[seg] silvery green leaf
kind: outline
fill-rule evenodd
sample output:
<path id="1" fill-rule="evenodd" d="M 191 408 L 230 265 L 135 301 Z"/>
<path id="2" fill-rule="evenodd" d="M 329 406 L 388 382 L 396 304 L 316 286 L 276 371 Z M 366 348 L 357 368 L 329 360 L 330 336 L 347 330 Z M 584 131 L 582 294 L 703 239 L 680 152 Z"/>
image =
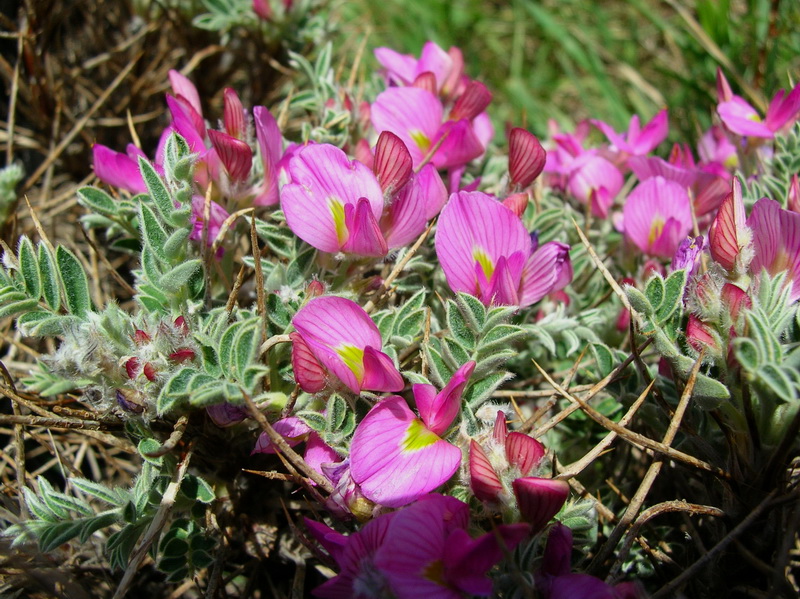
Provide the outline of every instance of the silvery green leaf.
<path id="1" fill-rule="evenodd" d="M 39 546 L 42 552 L 50 552 L 79 535 L 82 524 L 82 521 L 68 521 L 66 522 L 61 522 L 45 529 L 39 534 Z"/>
<path id="2" fill-rule="evenodd" d="M 118 510 L 113 510 L 102 513 L 90 518 L 82 520 L 79 535 L 79 542 L 84 543 L 91 537 L 94 532 L 112 525 L 119 521 L 120 518 Z"/>
<path id="3" fill-rule="evenodd" d="M 215 493 L 211 485 L 199 476 L 188 474 L 183 480 L 181 484 L 180 491 L 192 500 L 207 504 L 212 502 L 216 497 Z"/>
<path id="4" fill-rule="evenodd" d="M 145 244 L 154 254 L 160 262 L 167 264 L 169 261 L 164 251 L 164 246 L 167 239 L 167 235 L 151 208 L 145 204 L 140 205 L 139 217 L 142 237 Z"/>
<path id="5" fill-rule="evenodd" d="M 486 308 L 479 299 L 471 295 L 461 292 L 456 295 L 456 302 L 462 315 L 472 331 L 477 333 L 483 330 L 486 322 Z"/>
<path id="6" fill-rule="evenodd" d="M 70 481 L 73 486 L 84 493 L 112 505 L 119 507 L 123 506 L 128 500 L 126 493 L 116 489 L 112 489 L 102 484 L 83 478 L 71 478 Z"/>
<path id="7" fill-rule="evenodd" d="M 94 187 L 83 187 L 77 190 L 79 204 L 97 213 L 104 215 L 113 217 L 117 215 L 119 211 L 119 204 L 104 191 Z"/>
<path id="8" fill-rule="evenodd" d="M 468 351 L 474 350 L 475 345 L 476 335 L 479 331 L 471 331 L 455 301 L 449 300 L 447 303 L 446 314 L 447 324 L 450 334 L 459 345 Z"/>
<path id="9" fill-rule="evenodd" d="M 327 411 L 326 415 L 327 421 L 327 430 L 330 432 L 335 432 L 340 429 L 344 421 L 347 411 L 347 404 L 343 398 L 337 394 L 334 393 L 328 400 L 327 405 Z"/>
<path id="10" fill-rule="evenodd" d="M 139 168 L 151 199 L 152 199 L 163 219 L 168 222 L 171 214 L 174 210 L 173 200 L 165 184 L 152 165 L 144 158 L 139 156 Z"/>
<path id="11" fill-rule="evenodd" d="M 455 369 L 450 369 L 446 364 L 440 352 L 430 344 L 423 344 L 423 351 L 430 369 L 429 375 L 432 382 L 439 388 L 443 388 L 449 381 Z"/>
<path id="12" fill-rule="evenodd" d="M 442 356 L 450 369 L 454 372 L 462 365 L 470 360 L 470 354 L 467 349 L 462 346 L 455 340 L 446 336 L 442 341 Z"/>
<path id="13" fill-rule="evenodd" d="M 327 420 L 322 414 L 312 411 L 300 411 L 294 414 L 303 421 L 316 432 L 325 432 L 327 425 Z"/>
<path id="14" fill-rule="evenodd" d="M 469 407 L 473 410 L 477 410 L 503 383 L 513 378 L 512 374 L 505 371 L 501 371 L 487 376 L 470 384 L 464 395 L 464 400 Z"/>
<path id="15" fill-rule="evenodd" d="M 684 291 L 686 283 L 686 271 L 682 269 L 671 273 L 664 283 L 663 296 L 661 304 L 657 307 L 655 317 L 658 322 L 666 322 L 682 307 Z"/>
<path id="16" fill-rule="evenodd" d="M 536 334 L 533 330 L 538 325 L 530 325 L 524 328 L 515 325 L 505 324 L 498 324 L 487 331 L 487 333 L 479 340 L 478 347 L 479 352 L 483 354 L 495 351 L 502 348 L 506 348 L 523 339 L 532 332 Z"/>
<path id="17" fill-rule="evenodd" d="M 652 308 L 657 311 L 661 305 L 665 296 L 665 284 L 663 279 L 659 274 L 655 273 L 651 277 L 646 284 L 644 294 Z"/>
<path id="18" fill-rule="evenodd" d="M 38 299 L 24 299 L 22 300 L 4 304 L 0 308 L 0 319 L 27 313 L 38 308 Z"/>
<path id="19" fill-rule="evenodd" d="M 788 402 L 794 402 L 797 397 L 797 389 L 783 369 L 774 364 L 768 363 L 762 365 L 758 370 L 756 374 L 757 378 L 782 400 Z"/>
<path id="20" fill-rule="evenodd" d="M 629 286 L 624 287 L 629 303 L 634 310 L 646 316 L 651 316 L 653 313 L 653 308 L 645 295 L 635 287 Z"/>
<path id="21" fill-rule="evenodd" d="M 202 262 L 198 259 L 192 259 L 181 263 L 162 275 L 158 282 L 159 287 L 164 291 L 168 293 L 176 293 L 186 286 L 192 277 L 201 268 Z"/>
<path id="22" fill-rule="evenodd" d="M 181 228 L 173 232 L 166 241 L 164 247 L 164 253 L 170 262 L 175 263 L 182 259 L 185 255 L 189 243 L 188 239 L 191 232 L 188 228 Z"/>
<path id="23" fill-rule="evenodd" d="M 93 308 L 89 292 L 88 278 L 81 264 L 74 254 L 61 245 L 56 248 L 56 261 L 60 279 L 64 290 L 68 311 L 78 316 L 84 316 Z"/>
<path id="24" fill-rule="evenodd" d="M 32 243 L 25 235 L 20 240 L 18 248 L 19 265 L 27 294 L 31 299 L 38 300 L 42 289 L 39 267 L 36 252 Z"/>

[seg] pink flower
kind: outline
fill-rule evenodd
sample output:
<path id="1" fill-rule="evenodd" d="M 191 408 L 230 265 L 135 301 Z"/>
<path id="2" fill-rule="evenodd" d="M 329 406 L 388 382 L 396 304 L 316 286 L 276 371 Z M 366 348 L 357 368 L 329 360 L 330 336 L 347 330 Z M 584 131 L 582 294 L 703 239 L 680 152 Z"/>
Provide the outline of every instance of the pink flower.
<path id="1" fill-rule="evenodd" d="M 301 365 L 305 368 L 313 367 L 324 373 L 326 382 L 340 382 L 356 395 L 362 390 L 387 391 L 400 391 L 404 386 L 402 378 L 390 357 L 380 351 L 382 340 L 378 328 L 358 304 L 344 298 L 331 296 L 313 298 L 295 314 L 292 322 L 299 336 L 294 338 L 293 353 L 306 352 L 305 361 L 292 359 L 296 370 Z M 308 373 L 295 370 L 295 375 L 301 384 Z"/>
<path id="2" fill-rule="evenodd" d="M 642 128 L 638 115 L 634 115 L 630 121 L 627 133 L 623 136 L 615 132 L 611 126 L 599 120 L 591 120 L 593 124 L 605 134 L 611 144 L 611 151 L 621 153 L 623 161 L 628 156 L 640 156 L 648 154 L 666 138 L 668 131 L 668 120 L 666 108 L 657 113 L 655 117 Z"/>
<path id="3" fill-rule="evenodd" d="M 431 150 L 439 145 L 430 161 L 438 168 L 452 168 L 461 166 L 482 155 L 493 133 L 489 121 L 481 115 L 491 99 L 491 95 L 482 84 L 473 81 L 456 103 L 447 119 L 444 118 L 444 107 L 439 99 L 429 91 L 414 87 L 391 88 L 381 93 L 371 107 L 372 124 L 377 132 L 389 131 L 401 138 L 409 150 L 415 166 L 419 166 Z"/>
<path id="4" fill-rule="evenodd" d="M 730 87 L 721 70 L 718 70 L 718 90 L 719 102 L 717 111 L 723 123 L 731 132 L 744 136 L 770 139 L 783 129 L 789 126 L 795 121 L 800 110 L 800 84 L 796 85 L 787 95 L 785 90 L 780 90 L 773 98 L 768 108 L 765 119 L 762 121 L 756 109 L 739 96 L 732 94 Z"/>
<path id="5" fill-rule="evenodd" d="M 758 277 L 764 269 L 772 276 L 785 272 L 787 273 L 787 285 L 791 284 L 790 301 L 800 300 L 800 214 L 783 209 L 773 200 L 762 198 L 754 205 L 746 224 L 752 230 L 754 254 L 750 267 L 751 273 Z"/>
<path id="6" fill-rule="evenodd" d="M 446 197 L 444 185 L 433 167 L 425 167 L 415 176 L 403 164 L 403 153 L 407 158 L 408 154 L 399 142 L 384 152 L 379 151 L 374 164 L 381 179 L 361 162 L 349 160 L 342 150 L 328 144 L 313 144 L 298 150 L 289 163 L 288 170 L 291 181 L 282 188 L 281 201 L 288 225 L 296 235 L 321 251 L 332 253 L 342 252 L 362 256 L 385 256 L 389 250 L 408 244 L 423 231 L 428 220 L 438 212 Z M 388 133 L 383 138 L 396 137 Z"/>
<path id="7" fill-rule="evenodd" d="M 476 296 L 487 306 L 491 304 L 525 307 L 537 302 L 549 293 L 561 289 L 571 280 L 572 270 L 569 258 L 569 246 L 559 242 L 549 242 L 537 248 L 518 217 L 501 203 L 481 192 L 460 192 L 451 196 L 440 217 L 435 242 L 437 255 L 451 289 L 456 292 L 462 291 Z"/>
<path id="8" fill-rule="evenodd" d="M 429 90 L 439 94 L 445 98 L 458 96 L 462 93 L 468 82 L 464 74 L 464 59 L 460 49 L 452 47 L 446 52 L 434 42 L 429 41 L 424 44 L 419 60 L 410 55 L 405 55 L 385 47 L 376 48 L 374 52 L 376 58 L 386 71 L 387 80 L 392 84 L 410 86 L 428 74 L 432 77 L 435 89 Z"/>
<path id="9" fill-rule="evenodd" d="M 692 226 L 690 203 L 687 191 L 679 184 L 657 176 L 643 181 L 630 193 L 623 208 L 623 227 L 626 237 L 646 254 L 666 258 L 672 258 L 682 240 L 687 236 Z"/>
<path id="10" fill-rule="evenodd" d="M 475 366 L 475 362 L 468 362 L 457 371 L 442 391 L 437 394 L 433 385 L 415 384 L 413 390 L 419 412 L 419 418 L 410 410 L 404 399 L 398 396 L 391 396 L 378 402 L 356 428 L 351 445 L 351 470 L 354 481 L 359 484 L 364 495 L 372 501 L 388 507 L 402 506 L 435 489 L 452 477 L 461 462 L 461 450 L 440 437 L 447 429 L 460 411 L 461 395 Z"/>

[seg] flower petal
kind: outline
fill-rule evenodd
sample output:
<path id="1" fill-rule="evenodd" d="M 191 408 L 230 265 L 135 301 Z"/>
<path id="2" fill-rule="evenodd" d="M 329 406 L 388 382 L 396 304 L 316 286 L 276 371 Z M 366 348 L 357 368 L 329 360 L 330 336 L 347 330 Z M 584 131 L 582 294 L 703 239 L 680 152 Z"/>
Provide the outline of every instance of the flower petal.
<path id="1" fill-rule="evenodd" d="M 398 396 L 390 396 L 374 406 L 356 429 L 351 445 L 351 469 L 353 478 L 361 487 L 363 493 L 368 499 L 388 507 L 400 507 L 433 490 L 451 478 L 460 465 L 461 451 L 425 428 L 423 423 L 409 409 L 404 399 Z"/>

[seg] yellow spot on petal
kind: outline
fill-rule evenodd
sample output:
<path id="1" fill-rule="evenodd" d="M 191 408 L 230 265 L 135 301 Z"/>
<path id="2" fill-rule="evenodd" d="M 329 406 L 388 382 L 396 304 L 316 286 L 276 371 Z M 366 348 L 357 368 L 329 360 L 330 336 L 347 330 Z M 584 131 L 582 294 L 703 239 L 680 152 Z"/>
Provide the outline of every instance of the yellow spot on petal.
<path id="1" fill-rule="evenodd" d="M 430 148 L 431 144 L 431 140 L 421 131 L 417 130 L 411 130 L 410 135 L 415 144 L 424 152 L 427 152 Z"/>
<path id="2" fill-rule="evenodd" d="M 665 225 L 665 220 L 657 215 L 654 219 L 651 225 L 650 231 L 648 239 L 648 245 L 652 246 L 655 242 L 661 235 Z"/>
<path id="3" fill-rule="evenodd" d="M 364 354 L 363 349 L 350 345 L 343 345 L 336 348 L 336 353 L 341 357 L 345 364 L 354 374 L 359 384 L 362 382 L 364 374 L 363 358 Z"/>
<path id="4" fill-rule="evenodd" d="M 435 560 L 427 565 L 424 569 L 422 574 L 424 578 L 441 586 L 448 586 L 444 578 L 444 568 L 442 560 Z"/>
<path id="5" fill-rule="evenodd" d="M 485 252 L 481 249 L 477 247 L 473 249 L 473 257 L 480 265 L 487 280 L 490 280 L 494 270 L 494 265 L 492 261 Z"/>
<path id="6" fill-rule="evenodd" d="M 346 226 L 344 204 L 338 198 L 332 197 L 328 199 L 330 209 L 333 219 L 338 242 L 341 246 L 346 242 L 349 237 L 349 232 Z"/>
<path id="7" fill-rule="evenodd" d="M 411 452 L 423 449 L 433 444 L 440 439 L 436 434 L 429 430 L 419 418 L 412 421 L 403 439 L 400 444 L 401 451 L 406 452 Z"/>

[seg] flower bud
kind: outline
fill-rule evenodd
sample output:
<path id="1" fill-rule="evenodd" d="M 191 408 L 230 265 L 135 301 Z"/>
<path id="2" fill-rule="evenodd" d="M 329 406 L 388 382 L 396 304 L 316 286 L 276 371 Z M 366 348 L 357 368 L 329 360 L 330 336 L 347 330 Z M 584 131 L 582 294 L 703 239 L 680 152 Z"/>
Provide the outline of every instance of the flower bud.
<path id="1" fill-rule="evenodd" d="M 537 178 L 544 168 L 546 160 L 546 152 L 536 136 L 521 128 L 513 128 L 509 135 L 509 173 L 512 184 L 524 188 L 528 186 Z"/>
<path id="2" fill-rule="evenodd" d="M 530 524 L 534 533 L 543 529 L 558 512 L 564 504 L 569 494 L 569 486 L 567 482 L 560 480 L 531 477 L 514 479 L 512 485 L 522 519 Z"/>
<path id="3" fill-rule="evenodd" d="M 236 91 L 231 88 L 225 88 L 223 96 L 224 100 L 223 119 L 224 128 L 228 135 L 240 140 L 244 137 L 246 127 L 244 107 Z"/>
<path id="4" fill-rule="evenodd" d="M 143 368 L 143 372 L 146 378 L 151 382 L 156 380 L 157 374 L 155 367 L 149 362 L 145 363 Z"/>
<path id="5" fill-rule="evenodd" d="M 248 144 L 225 133 L 214 130 L 209 130 L 208 135 L 211 142 L 232 181 L 237 182 L 242 182 L 249 176 L 252 164 L 253 152 Z"/>
<path id="6" fill-rule="evenodd" d="M 388 131 L 384 131 L 380 135 L 376 144 L 373 170 L 386 198 L 391 198 L 408 182 L 412 174 L 412 158 L 406 146 L 398 136 Z"/>
<path id="7" fill-rule="evenodd" d="M 502 203 L 519 217 L 522 217 L 529 202 L 529 194 L 526 192 L 511 194 L 505 199 L 504 199 Z"/>
<path id="8" fill-rule="evenodd" d="M 484 111 L 492 99 L 492 94 L 483 83 L 476 81 L 472 81 L 467 87 L 463 94 L 459 97 L 452 109 L 450 115 L 450 120 L 472 119 Z"/>
<path id="9" fill-rule="evenodd" d="M 488 457 L 480 445 L 471 439 L 470 446 L 469 459 L 470 487 L 475 497 L 482 501 L 489 503 L 494 503 L 498 501 L 503 490 L 503 486 Z"/>

